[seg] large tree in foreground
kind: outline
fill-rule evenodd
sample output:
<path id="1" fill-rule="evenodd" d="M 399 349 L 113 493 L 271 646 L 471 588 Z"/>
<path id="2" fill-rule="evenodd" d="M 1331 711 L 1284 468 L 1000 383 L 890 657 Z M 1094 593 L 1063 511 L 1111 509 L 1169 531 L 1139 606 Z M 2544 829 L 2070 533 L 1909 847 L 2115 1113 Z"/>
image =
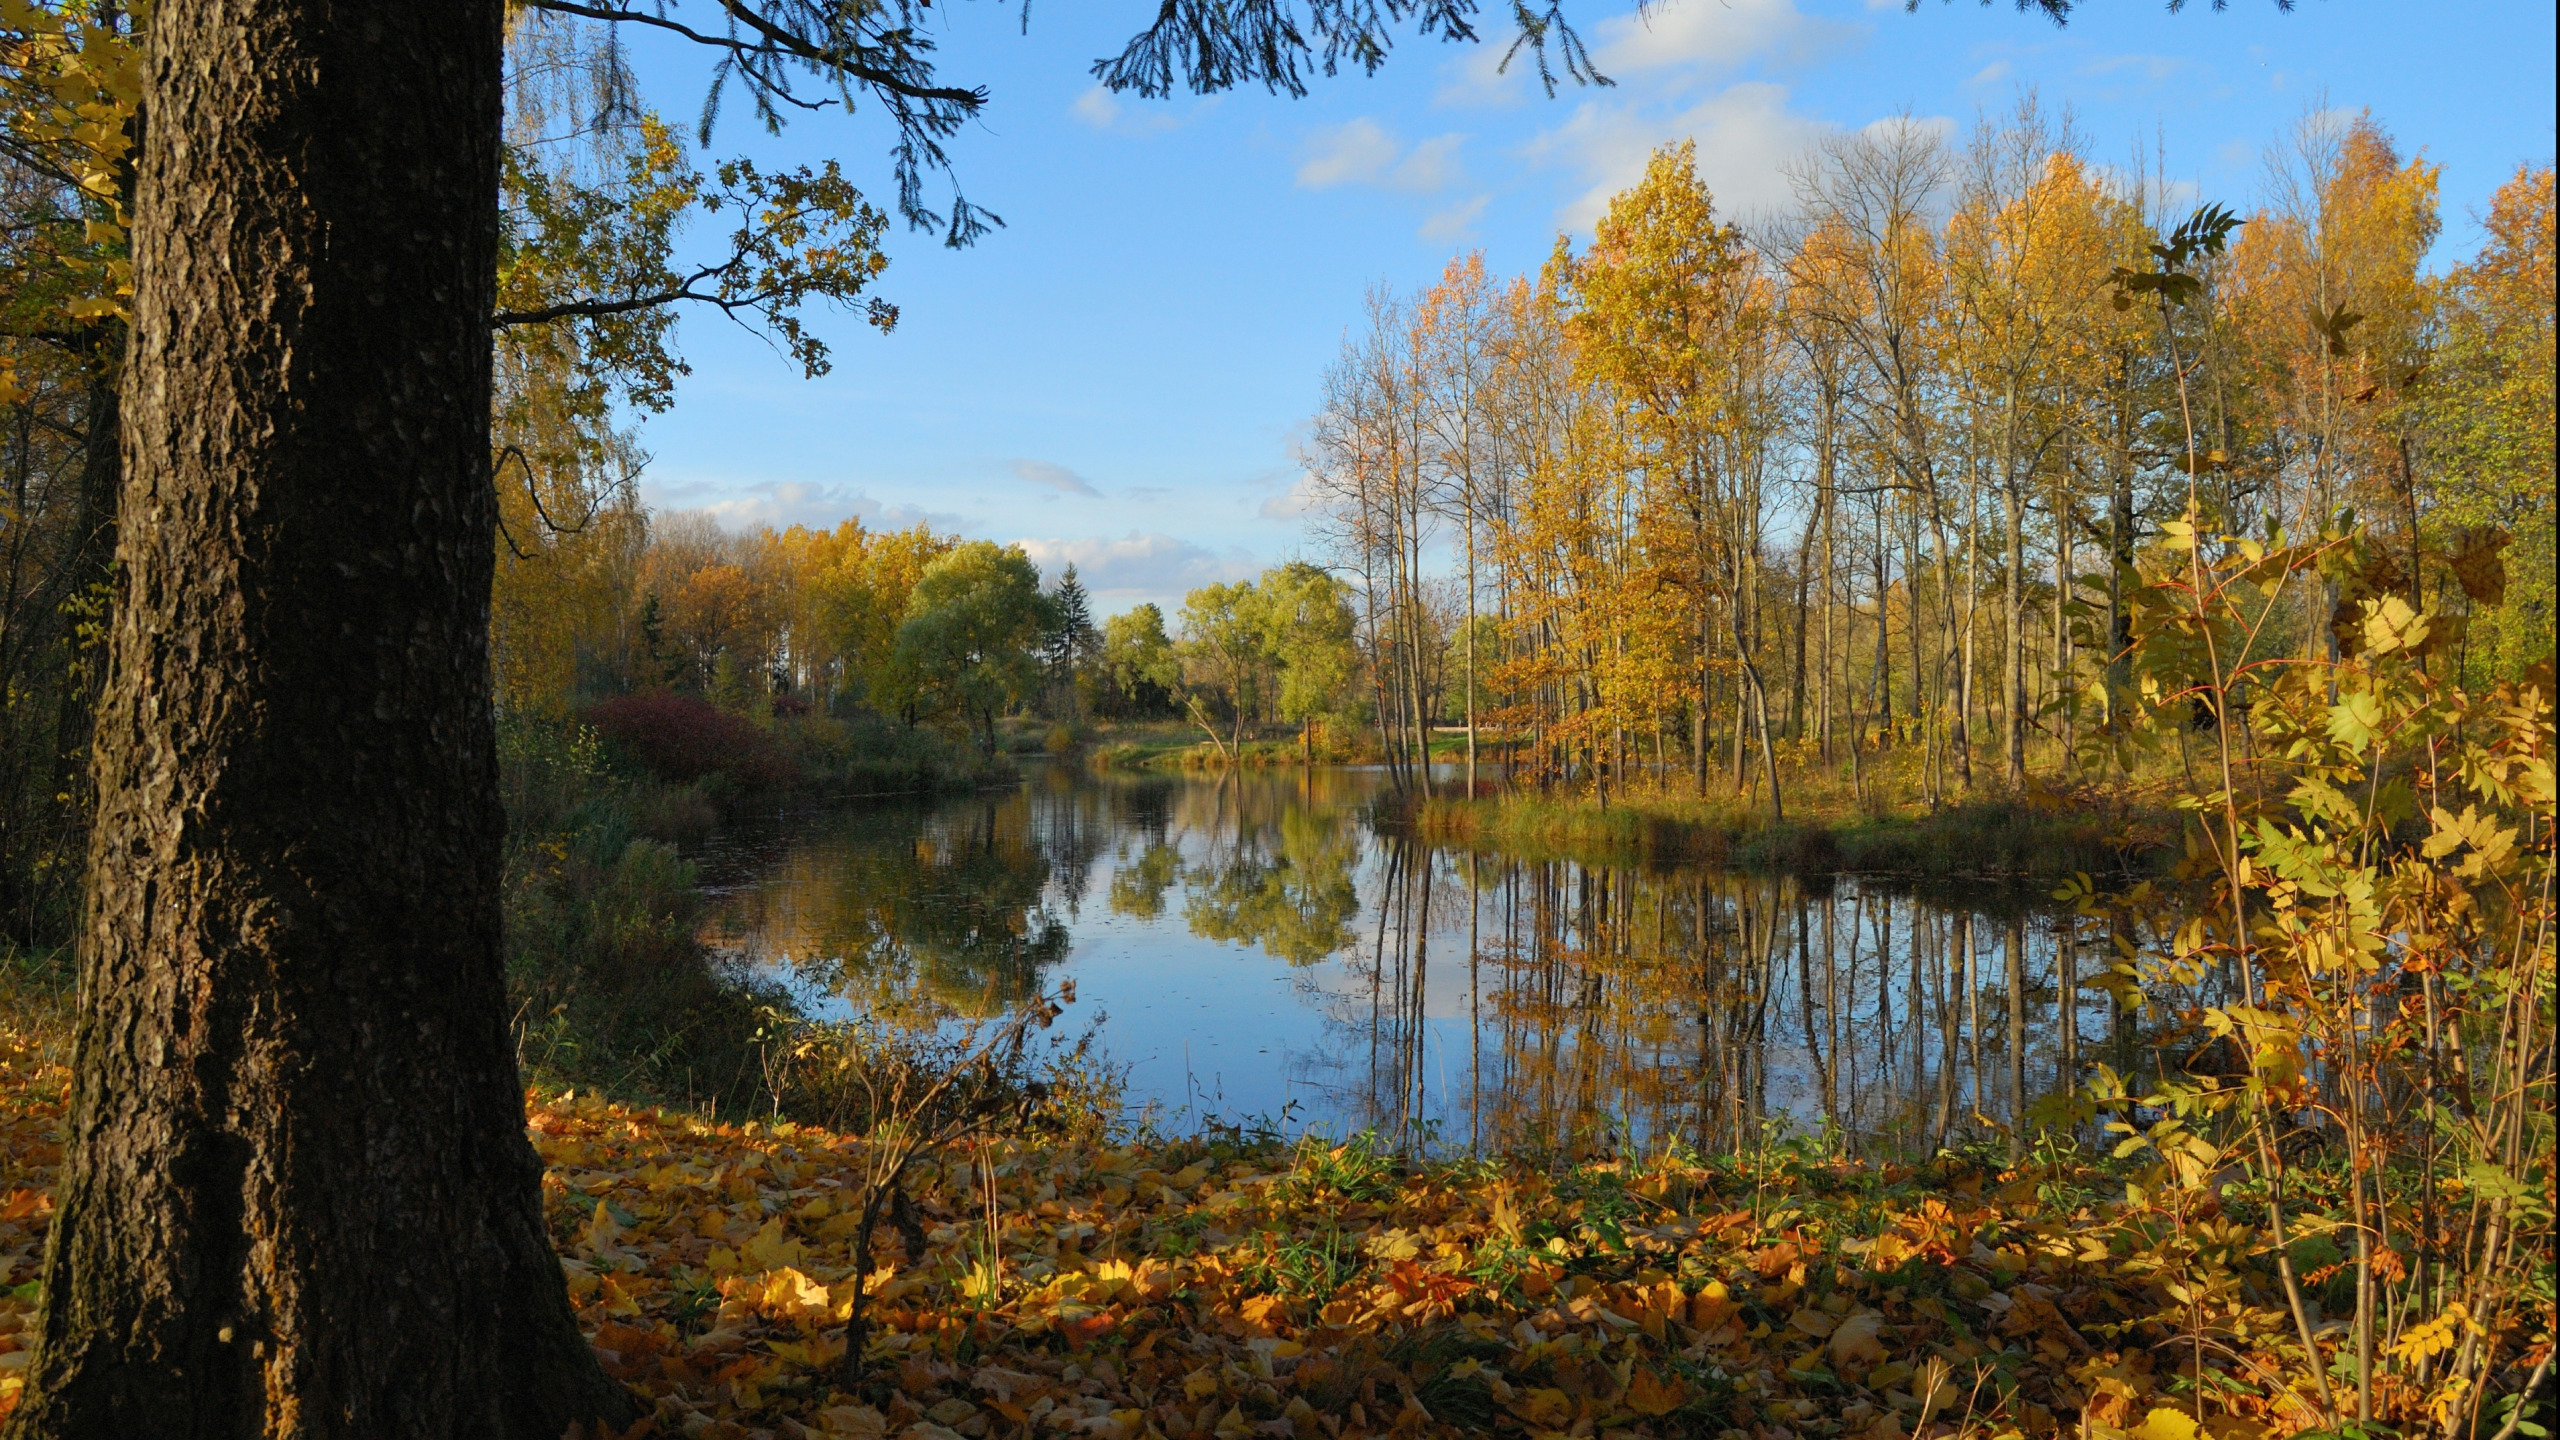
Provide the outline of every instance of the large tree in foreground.
<path id="1" fill-rule="evenodd" d="M 505 1020 L 498 899 L 500 830 L 486 642 L 494 516 L 489 435 L 502 0 L 420 0 L 356 7 L 315 0 L 192 0 L 156 10 L 134 236 L 133 344 L 126 373 L 123 567 L 96 750 L 99 807 L 91 850 L 68 1156 L 43 1278 L 47 1303 L 17 1434 L 57 1436 L 560 1436 L 569 1422 L 630 1411 L 579 1336 L 547 1232 Z"/>

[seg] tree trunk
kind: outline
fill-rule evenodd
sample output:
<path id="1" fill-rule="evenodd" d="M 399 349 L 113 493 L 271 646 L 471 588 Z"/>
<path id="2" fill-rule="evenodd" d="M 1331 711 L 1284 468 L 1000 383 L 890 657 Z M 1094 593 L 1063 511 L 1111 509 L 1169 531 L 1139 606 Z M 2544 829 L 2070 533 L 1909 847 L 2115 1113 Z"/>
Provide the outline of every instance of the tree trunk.
<path id="1" fill-rule="evenodd" d="M 88 348 L 90 369 L 86 386 L 77 530 L 47 599 L 47 608 L 61 611 L 66 621 L 65 643 L 73 655 L 91 652 L 64 680 L 57 701 L 52 792 L 75 823 L 93 813 L 89 754 L 103 676 L 102 655 L 77 627 L 105 620 L 105 613 L 92 607 L 111 593 L 117 536 L 117 507 L 121 482 L 119 381 L 125 344 L 125 326 L 102 325 Z M 76 827 L 65 844 L 65 856 L 82 842 Z"/>
<path id="2" fill-rule="evenodd" d="M 2004 716 L 2005 780 L 2014 792 L 2024 787 L 2027 722 L 2023 571 L 2025 561 L 2023 533 L 2025 503 L 2024 478 L 2012 475 L 2006 489 L 2006 582 L 2004 596 L 2005 633 Z"/>
<path id="3" fill-rule="evenodd" d="M 637 1404 L 603 1374 L 578 1332 L 548 1234 L 507 1031 L 500 948 L 498 796 L 486 642 L 495 527 L 488 433 L 501 63 L 499 0 L 340 8 L 314 0 L 200 0 L 155 14 L 134 243 L 136 294 L 125 390 L 122 567 L 96 744 L 99 803 L 89 862 L 68 1150 L 45 1262 L 36 1358 L 11 1432 L 20 1436 L 509 1437 L 555 1440 L 573 1420 L 629 1420 Z"/>

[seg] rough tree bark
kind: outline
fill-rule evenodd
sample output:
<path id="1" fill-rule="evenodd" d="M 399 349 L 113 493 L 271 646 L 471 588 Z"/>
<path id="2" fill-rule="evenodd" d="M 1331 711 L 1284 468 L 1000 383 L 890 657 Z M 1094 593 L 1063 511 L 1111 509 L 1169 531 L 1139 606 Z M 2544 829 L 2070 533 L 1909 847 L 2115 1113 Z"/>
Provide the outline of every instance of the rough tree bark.
<path id="1" fill-rule="evenodd" d="M 149 114 L 137 201 L 133 340 L 126 373 L 120 578 L 95 749 L 99 807 L 91 842 L 68 1153 L 49 1244 L 36 1358 L 11 1433 L 22 1436 L 557 1438 L 571 1421 L 632 1413 L 578 1334 L 547 1232 L 505 1023 L 498 910 L 500 820 L 486 654 L 494 511 L 487 438 L 500 98 L 500 0 L 426 0 L 362 7 L 322 0 L 200 0 L 159 8 L 149 32 Z"/>

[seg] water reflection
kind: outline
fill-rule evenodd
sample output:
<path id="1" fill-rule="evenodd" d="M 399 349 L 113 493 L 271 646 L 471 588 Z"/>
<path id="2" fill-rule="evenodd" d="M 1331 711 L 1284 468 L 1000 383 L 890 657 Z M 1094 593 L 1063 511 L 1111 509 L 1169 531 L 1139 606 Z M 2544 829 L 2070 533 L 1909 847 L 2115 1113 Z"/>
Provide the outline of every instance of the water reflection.
<path id="1" fill-rule="evenodd" d="M 2080 940 L 2035 897 L 1992 893 L 1916 895 L 1847 880 L 1826 884 L 1693 868 L 1643 869 L 1451 852 L 1377 835 L 1365 815 L 1383 777 L 1353 769 L 1210 779 L 1093 777 L 1059 766 L 999 795 L 799 817 L 730 839 L 734 883 L 716 914 L 713 938 L 854 1008 L 921 994 L 969 1009 L 1004 1003 L 1072 974 L 1140 1100 L 1168 1112 L 1282 1115 L 1344 1129 L 1373 1125 L 1422 1145 L 1585 1150 L 1678 1135 L 1712 1151 L 1757 1144 L 1778 1121 L 1868 1152 L 1921 1150 L 1959 1139 L 2011 1143 L 2035 1104 L 2131 1036 L 2102 993 L 2083 990 Z"/>
<path id="2" fill-rule="evenodd" d="M 1069 921 L 1050 901 L 1059 888 L 1076 894 L 1093 857 L 1069 836 L 1035 831 L 1017 796 L 984 796 L 934 808 L 882 807 L 815 817 L 764 873 L 728 897 L 715 924 L 715 939 L 764 962 L 794 966 L 804 979 L 861 1002 L 921 993 L 968 1011 L 1020 1000 L 1039 987 L 1043 972 L 1068 957 Z"/>

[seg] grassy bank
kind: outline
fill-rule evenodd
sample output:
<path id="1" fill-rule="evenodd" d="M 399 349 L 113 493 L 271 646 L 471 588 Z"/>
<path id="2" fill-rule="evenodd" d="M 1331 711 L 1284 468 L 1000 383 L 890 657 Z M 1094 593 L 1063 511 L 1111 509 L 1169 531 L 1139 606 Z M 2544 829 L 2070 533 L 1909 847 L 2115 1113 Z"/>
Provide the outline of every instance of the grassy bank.
<path id="1" fill-rule="evenodd" d="M 1373 729 L 1335 727 L 1305 738 L 1296 728 L 1266 728 L 1250 734 L 1241 742 L 1223 749 L 1194 726 L 1150 724 L 1102 727 L 1081 744 L 1089 763 L 1100 769 L 1207 771 L 1229 768 L 1283 768 L 1314 764 L 1370 764 L 1382 761 Z M 1434 735 L 1429 752 L 1435 763 L 1463 762 L 1466 748 L 1463 736 Z M 1490 766 L 1497 757 L 1496 747 L 1488 741 L 1480 746 L 1480 759 Z"/>
<path id="2" fill-rule="evenodd" d="M 987 758 L 932 733 L 871 718 L 739 717 L 675 697 L 638 697 L 594 717 L 602 723 L 512 718 L 501 728 L 501 778 L 508 819 L 504 890 L 507 975 L 520 1063 L 544 1083 L 610 1091 L 712 1114 L 775 1109 L 770 1037 L 793 1013 L 788 995 L 701 946 L 702 903 L 696 867 L 684 858 L 730 811 L 789 800 L 966 789 L 1015 774 L 1008 760 Z"/>
<path id="3" fill-rule="evenodd" d="M 911 1173 L 912 1221 L 880 1228 L 867 1255 L 853 1250 L 865 1141 L 794 1124 L 728 1124 L 586 1096 L 534 1094 L 528 1101 L 552 1230 L 582 1327 L 607 1367 L 652 1405 L 649 1433 L 725 1440 L 1087 1436 L 1110 1440 L 1357 1440 L 1369 1436 L 1837 1437 L 1943 1440 L 2257 1440 L 2328 1428 L 2309 1367 L 2275 1310 L 2281 1284 L 2244 1211 L 2058 1157 L 2013 1169 L 1949 1156 L 1924 1168 L 1846 1165 L 1797 1150 L 1714 1158 L 1681 1153 L 1553 1168 L 1518 1162 L 1413 1163 L 1365 1142 L 998 1140 L 936 1157 Z M 14 1405 L 63 1135 L 64 1072 L 37 1039 L 0 1026 L 0 1351 L 0 1412 Z M 2530 1367 L 2532 1318 L 2508 1312 L 2485 1334 L 2505 1391 Z M 2422 1383 L 2379 1387 L 2374 1420 L 2420 1434 L 2436 1396 Z M 872 1307 L 859 1374 L 843 1366 L 856 1275 Z M 2311 1294 L 2335 1311 L 2335 1281 Z"/>
<path id="4" fill-rule="evenodd" d="M 1914 877 L 2049 879 L 2084 871 L 2095 876 L 2123 876 L 2156 871 L 2172 853 L 2180 832 L 2176 818 L 2153 794 L 2088 791 L 1976 793 L 1942 806 L 1868 804 L 1809 788 L 1791 799 L 1783 824 L 1749 801 L 1651 793 L 1619 797 L 1604 805 L 1592 797 L 1515 793 L 1486 797 L 1416 796 L 1383 810 L 1381 822 L 1433 843 L 1615 863 L 1699 863 L 1811 874 L 1843 872 Z"/>

